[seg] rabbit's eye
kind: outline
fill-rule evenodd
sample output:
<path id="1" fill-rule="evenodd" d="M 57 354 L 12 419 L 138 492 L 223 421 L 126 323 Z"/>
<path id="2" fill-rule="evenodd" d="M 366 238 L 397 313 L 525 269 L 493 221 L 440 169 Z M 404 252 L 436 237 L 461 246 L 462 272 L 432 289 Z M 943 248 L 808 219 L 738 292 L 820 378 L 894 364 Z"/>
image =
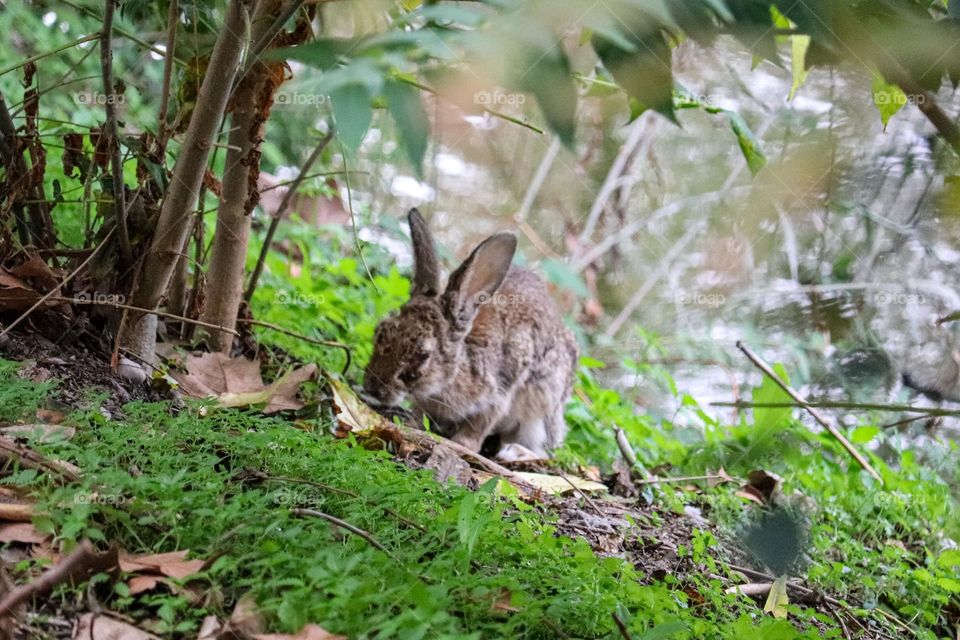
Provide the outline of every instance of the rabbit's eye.
<path id="1" fill-rule="evenodd" d="M 420 378 L 422 369 L 427 359 L 427 353 L 416 353 L 411 359 L 409 364 L 399 376 L 400 380 L 405 384 L 409 384 L 414 382 Z"/>

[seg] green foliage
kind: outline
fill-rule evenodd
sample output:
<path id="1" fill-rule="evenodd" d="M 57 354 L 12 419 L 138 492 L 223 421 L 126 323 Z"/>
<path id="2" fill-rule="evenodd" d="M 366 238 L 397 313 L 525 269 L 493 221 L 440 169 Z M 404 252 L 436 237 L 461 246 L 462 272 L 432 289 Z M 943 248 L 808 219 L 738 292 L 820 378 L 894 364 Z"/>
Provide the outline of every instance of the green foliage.
<path id="1" fill-rule="evenodd" d="M 349 345 L 352 352 L 351 377 L 359 377 L 371 353 L 373 333 L 379 320 L 402 305 L 409 297 L 409 282 L 392 263 L 392 257 L 376 245 L 364 245 L 364 262 L 357 259 L 351 231 L 336 226 L 324 229 L 324 243 L 316 243 L 317 229 L 306 225 L 286 224 L 281 226 L 277 239 L 288 242 L 303 255 L 303 264 L 297 266 L 295 276 L 286 257 L 272 252 L 267 257 L 266 266 L 252 302 L 257 318 L 322 340 L 335 340 Z M 332 371 L 340 371 L 344 363 L 343 352 L 263 329 L 256 329 L 270 343 L 301 359 L 316 362 Z M 363 262 L 376 274 L 370 279 Z M 258 246 L 251 254 L 250 265 L 259 251 Z"/>
<path id="2" fill-rule="evenodd" d="M 197 607 L 184 596 L 160 591 L 132 597 L 122 585 L 97 595 L 103 606 L 141 618 L 152 617 L 160 634 L 189 636 L 208 613 L 226 616 L 235 600 L 248 591 L 256 597 L 272 628 L 293 632 L 309 621 L 352 637 L 445 638 L 599 636 L 615 633 L 610 611 L 623 611 L 637 637 L 732 638 L 748 619 L 760 631 L 782 629 L 777 621 L 749 616 L 743 604 L 714 587 L 712 594 L 724 605 L 706 613 L 695 610 L 675 582 L 645 584 L 635 566 L 616 558 L 598 558 L 583 541 L 555 536 L 548 517 L 506 492 L 497 498 L 493 481 L 476 492 L 435 483 L 429 473 L 405 470 L 383 452 L 371 452 L 327 436 L 324 423 L 309 432 L 253 413 L 192 406 L 174 416 L 163 404 L 128 404 L 124 422 L 105 419 L 97 410 L 71 416 L 78 436 L 70 442 L 32 443 L 47 454 L 69 460 L 85 470 L 82 482 L 59 489 L 35 477 L 32 486 L 46 513 L 35 522 L 68 545 L 83 537 L 117 541 L 132 553 L 189 549 L 198 557 L 215 559 L 197 579 L 206 591 L 222 594 Z M 389 550 L 389 555 L 319 519 L 295 517 L 290 507 L 316 508 L 365 529 Z M 801 633 L 792 628 L 787 638 L 817 638 L 815 629 Z M 54 600 L 72 599 L 71 587 L 60 587 Z M 493 605 L 508 602 L 509 613 Z"/>

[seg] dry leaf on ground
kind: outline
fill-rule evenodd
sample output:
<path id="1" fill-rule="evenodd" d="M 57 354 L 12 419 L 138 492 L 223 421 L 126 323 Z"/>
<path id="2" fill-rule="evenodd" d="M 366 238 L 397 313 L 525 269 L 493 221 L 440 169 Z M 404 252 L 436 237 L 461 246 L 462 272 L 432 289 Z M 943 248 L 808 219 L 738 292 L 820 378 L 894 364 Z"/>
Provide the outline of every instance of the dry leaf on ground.
<path id="1" fill-rule="evenodd" d="M 531 472 L 514 472 L 517 477 L 546 493 L 560 495 L 572 492 L 576 490 L 587 492 L 607 492 L 607 487 L 601 483 L 569 475 L 565 477 Z"/>
<path id="2" fill-rule="evenodd" d="M 393 427 L 385 418 L 372 409 L 358 397 L 348 385 L 332 377 L 328 381 L 333 392 L 334 400 L 334 406 L 337 422 L 337 431 L 342 434 L 348 432 L 362 432 L 377 428 L 388 428 Z"/>
<path id="3" fill-rule="evenodd" d="M 308 624 L 295 634 L 258 634 L 253 637 L 257 640 L 347 640 L 346 636 L 339 635 L 330 633 L 318 625 L 314 624 Z"/>
<path id="4" fill-rule="evenodd" d="M 186 560 L 189 550 L 181 550 L 172 552 L 157 554 L 134 556 L 121 552 L 119 561 L 121 570 L 129 573 L 142 572 L 152 572 L 179 579 L 184 579 L 198 572 L 203 568 L 205 561 L 200 559 Z"/>
<path id="5" fill-rule="evenodd" d="M 187 355 L 184 372 L 171 372 L 171 376 L 186 394 L 198 398 L 215 398 L 222 407 L 240 407 L 261 404 L 265 404 L 264 413 L 269 414 L 284 410 L 297 410 L 305 405 L 297 396 L 301 383 L 314 378 L 318 366 L 312 364 L 290 371 L 268 386 L 263 383 L 258 362 L 239 357 L 232 358 L 220 353 L 204 353 L 200 355 Z"/>
<path id="6" fill-rule="evenodd" d="M 15 542 L 29 544 L 39 544 L 49 539 L 50 535 L 40 531 L 30 523 L 26 522 L 17 522 L 15 523 L 6 523 L 0 524 L 0 543 L 4 543 Z"/>
<path id="7" fill-rule="evenodd" d="M 62 442 L 71 439 L 75 434 L 75 428 L 52 424 L 18 424 L 0 428 L 0 435 L 12 438 L 22 437 L 31 439 L 35 438 L 37 442 L 45 443 L 54 442 Z"/>
<path id="8" fill-rule="evenodd" d="M 120 620 L 103 615 L 96 615 L 92 613 L 88 613 L 81 616 L 75 625 L 72 635 L 72 640 L 155 640 L 157 637 Z"/>

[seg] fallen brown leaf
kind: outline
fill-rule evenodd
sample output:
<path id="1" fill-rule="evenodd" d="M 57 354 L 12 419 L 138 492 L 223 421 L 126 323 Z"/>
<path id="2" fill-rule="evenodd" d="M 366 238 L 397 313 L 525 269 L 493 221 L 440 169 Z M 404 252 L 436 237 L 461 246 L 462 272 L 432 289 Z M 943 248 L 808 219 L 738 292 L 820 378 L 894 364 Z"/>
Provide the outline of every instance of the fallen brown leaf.
<path id="1" fill-rule="evenodd" d="M 72 635 L 72 640 L 153 640 L 157 637 L 120 620 L 103 615 L 97 615 L 90 612 L 81 616 L 75 625 Z"/>
<path id="2" fill-rule="evenodd" d="M 377 413 L 359 398 L 347 384 L 329 376 L 328 381 L 333 392 L 335 416 L 337 420 L 337 434 L 342 436 L 350 432 L 358 433 L 378 428 L 393 429 L 393 426 L 384 417 Z"/>
<path id="3" fill-rule="evenodd" d="M 347 640 L 345 636 L 330 633 L 318 625 L 314 624 L 306 624 L 300 631 L 293 635 L 287 634 L 257 634 L 253 636 L 257 640 Z"/>
<path id="4" fill-rule="evenodd" d="M 67 441 L 75 435 L 75 429 L 71 427 L 67 427 L 54 424 L 18 424 L 0 428 L 0 435 L 12 438 L 22 437 L 27 438 L 36 438 L 36 441 L 42 443 Z"/>
<path id="5" fill-rule="evenodd" d="M 187 395 L 200 398 L 215 398 L 222 407 L 238 407 L 265 404 L 264 413 L 273 413 L 284 410 L 294 410 L 302 408 L 305 404 L 296 397 L 301 384 L 315 376 L 317 371 L 316 364 L 310 364 L 286 373 L 269 386 L 263 383 L 258 363 L 241 357 L 231 358 L 221 353 L 206 353 L 199 355 L 187 355 L 184 372 L 171 372 L 171 376 Z"/>
<path id="6" fill-rule="evenodd" d="M 19 522 L 30 522 L 34 515 L 34 505 L 31 503 L 0 502 L 0 520 Z"/>
<path id="7" fill-rule="evenodd" d="M 31 524 L 26 522 L 0 524 L 0 543 L 14 542 L 32 544 L 39 544 L 50 538 L 49 534 L 43 533 Z"/>
<path id="8" fill-rule="evenodd" d="M 119 562 L 121 570 L 128 573 L 147 572 L 158 573 L 162 575 L 182 580 L 198 572 L 203 568 L 205 561 L 200 559 L 187 560 L 188 549 L 166 553 L 136 556 L 131 556 L 125 552 L 121 552 Z"/>
<path id="9" fill-rule="evenodd" d="M 65 419 L 66 414 L 60 411 L 53 409 L 47 409 L 41 408 L 36 410 L 36 418 L 43 423 L 48 424 L 60 424 Z"/>

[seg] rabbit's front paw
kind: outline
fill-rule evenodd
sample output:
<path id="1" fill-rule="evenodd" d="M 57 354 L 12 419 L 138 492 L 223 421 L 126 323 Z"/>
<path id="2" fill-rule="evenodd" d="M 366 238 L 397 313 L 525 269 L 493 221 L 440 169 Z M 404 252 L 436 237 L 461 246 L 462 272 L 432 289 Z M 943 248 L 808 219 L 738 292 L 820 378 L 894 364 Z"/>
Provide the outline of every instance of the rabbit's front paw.
<path id="1" fill-rule="evenodd" d="M 533 451 L 522 445 L 517 443 L 510 443 L 501 448 L 495 457 L 498 462 L 527 462 L 531 461 L 542 460 L 547 457 L 543 455 L 539 455 Z"/>

